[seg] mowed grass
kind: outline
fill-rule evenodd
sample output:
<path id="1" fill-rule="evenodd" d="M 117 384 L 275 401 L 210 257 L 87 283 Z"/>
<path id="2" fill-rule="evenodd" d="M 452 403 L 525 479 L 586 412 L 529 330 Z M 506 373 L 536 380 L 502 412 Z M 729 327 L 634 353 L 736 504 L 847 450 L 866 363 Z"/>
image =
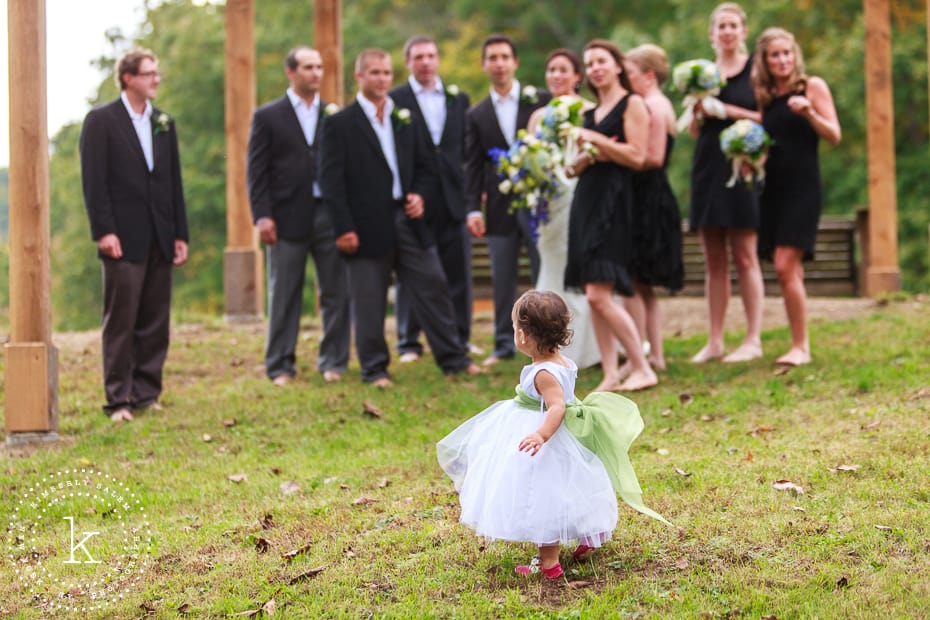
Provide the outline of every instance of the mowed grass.
<path id="1" fill-rule="evenodd" d="M 134 423 L 114 426 L 100 413 L 99 342 L 90 336 L 60 338 L 60 431 L 66 440 L 48 448 L 7 450 L 0 458 L 0 514 L 11 515 L 20 496 L 38 479 L 62 469 L 91 468 L 117 478 L 140 497 L 151 526 L 150 568 L 109 607 L 81 617 L 226 617 L 261 608 L 287 618 L 538 618 L 877 618 L 927 617 L 930 599 L 930 301 L 920 298 L 891 303 L 860 319 L 812 325 L 815 363 L 781 374 L 771 362 L 790 342 L 786 328 L 765 332 L 766 359 L 748 364 L 693 366 L 686 359 L 702 345 L 702 337 L 668 340 L 669 367 L 658 388 L 635 395 L 647 427 L 630 452 L 648 504 L 676 524 L 669 528 L 623 506 L 613 539 L 587 563 L 571 564 L 570 549 L 562 550 L 566 579 L 551 583 L 514 576 L 513 567 L 535 554 L 529 545 L 484 542 L 458 523 L 458 503 L 450 482 L 436 465 L 434 442 L 494 401 L 510 397 L 525 358 L 503 363 L 478 378 L 444 378 L 428 357 L 415 365 L 392 365 L 397 387 L 385 392 L 361 384 L 355 364 L 344 382 L 327 386 L 315 371 L 316 324 L 308 320 L 299 346 L 300 376 L 288 389 L 274 388 L 262 374 L 263 328 L 190 317 L 174 329 L 162 412 L 142 413 Z M 51 613 L 14 576 L 6 551 L 0 569 L 0 617 L 41 618 Z M 599 381 L 599 371 L 590 368 L 579 375 L 579 397 Z M 482 345 L 490 342 L 490 323 L 486 318 L 475 325 Z M 774 489 L 775 481 L 790 481 L 804 492 Z M 76 589 L 68 599 L 77 605 L 85 594 Z"/>

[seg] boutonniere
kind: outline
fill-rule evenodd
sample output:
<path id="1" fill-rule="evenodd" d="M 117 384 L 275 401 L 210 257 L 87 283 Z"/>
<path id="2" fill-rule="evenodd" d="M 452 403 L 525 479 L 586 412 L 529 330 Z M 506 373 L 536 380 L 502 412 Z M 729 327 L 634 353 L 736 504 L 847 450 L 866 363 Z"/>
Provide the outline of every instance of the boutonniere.
<path id="1" fill-rule="evenodd" d="M 328 103 L 323 110 L 323 114 L 324 118 L 331 116 L 338 112 L 340 110 L 339 106 L 335 103 Z"/>
<path id="2" fill-rule="evenodd" d="M 445 87 L 445 94 L 447 99 L 450 104 L 453 103 L 460 93 L 461 92 L 458 86 L 454 84 L 451 84 Z"/>
<path id="3" fill-rule="evenodd" d="M 539 100 L 537 88 L 531 85 L 527 85 L 522 89 L 520 97 L 520 102 L 526 104 L 533 105 L 537 104 Z"/>
<path id="4" fill-rule="evenodd" d="M 161 113 L 153 119 L 154 135 L 156 135 L 159 133 L 167 133 L 170 129 L 170 124 L 171 118 L 165 113 Z"/>
<path id="5" fill-rule="evenodd" d="M 409 109 L 405 108 L 397 108 L 395 107 L 392 111 L 392 117 L 396 123 L 397 127 L 399 128 L 407 126 L 411 121 L 411 113 Z"/>

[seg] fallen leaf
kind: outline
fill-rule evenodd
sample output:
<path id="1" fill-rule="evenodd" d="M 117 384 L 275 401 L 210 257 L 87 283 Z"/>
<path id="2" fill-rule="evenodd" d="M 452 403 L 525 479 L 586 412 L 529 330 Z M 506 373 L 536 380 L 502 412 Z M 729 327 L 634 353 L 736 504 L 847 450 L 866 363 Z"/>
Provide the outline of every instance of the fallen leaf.
<path id="1" fill-rule="evenodd" d="M 679 399 L 680 403 L 687 406 L 689 404 L 694 400 L 693 396 L 689 393 L 679 393 Z"/>
<path id="2" fill-rule="evenodd" d="M 674 467 L 674 471 L 678 474 L 684 477 L 688 477 L 692 475 L 692 473 L 686 471 L 678 467 Z"/>
<path id="3" fill-rule="evenodd" d="M 288 481 L 281 484 L 280 487 L 281 492 L 285 495 L 289 495 L 300 492 L 301 490 L 300 486 L 296 482 L 292 481 Z"/>
<path id="4" fill-rule="evenodd" d="M 714 420 L 715 419 L 711 416 L 705 414 L 705 415 L 700 416 L 700 418 L 702 421 L 709 422 Z"/>
<path id="5" fill-rule="evenodd" d="M 239 473 L 228 476 L 227 479 L 235 483 L 241 483 L 247 479 L 247 475 L 243 473 Z"/>
<path id="6" fill-rule="evenodd" d="M 572 581 L 567 583 L 567 587 L 573 589 L 579 589 L 589 587 L 593 584 L 593 582 L 582 580 L 578 580 L 576 581 Z"/>
<path id="7" fill-rule="evenodd" d="M 268 513 L 261 518 L 259 522 L 263 530 L 268 530 L 274 528 L 273 515 Z"/>
<path id="8" fill-rule="evenodd" d="M 914 401 L 927 398 L 930 398 L 930 388 L 922 388 L 908 398 L 909 401 Z"/>
<path id="9" fill-rule="evenodd" d="M 243 612 L 236 613 L 237 616 L 248 617 L 254 617 L 258 615 L 263 610 L 259 609 L 248 610 Z"/>
<path id="10" fill-rule="evenodd" d="M 738 452 L 739 451 L 738 448 L 734 447 L 730 447 L 726 450 L 728 454 L 732 455 Z"/>
<path id="11" fill-rule="evenodd" d="M 182 603 L 177 609 L 178 612 L 182 614 L 186 614 L 191 613 L 191 606 L 187 603 Z"/>
<path id="12" fill-rule="evenodd" d="M 379 500 L 372 498 L 363 496 L 356 499 L 352 501 L 352 505 L 365 505 L 371 503 L 377 502 Z"/>
<path id="13" fill-rule="evenodd" d="M 385 488 L 389 486 L 390 482 L 388 479 L 384 478 L 379 481 L 377 485 L 378 488 Z"/>
<path id="14" fill-rule="evenodd" d="M 747 434 L 756 437 L 763 434 L 775 431 L 776 429 L 775 427 L 763 425 L 754 429 Z"/>
<path id="15" fill-rule="evenodd" d="M 237 422 L 235 418 L 230 418 L 232 419 L 223 420 L 223 425 L 228 428 L 234 426 L 238 423 Z"/>
<path id="16" fill-rule="evenodd" d="M 212 436 L 208 434 L 204 434 L 203 433 L 202 438 L 203 441 L 208 443 L 212 441 Z"/>
<path id="17" fill-rule="evenodd" d="M 682 570 L 686 569 L 689 567 L 689 563 L 687 559 L 688 558 L 683 557 L 678 559 L 675 563 L 675 567 Z"/>
<path id="18" fill-rule="evenodd" d="M 787 374 L 791 369 L 791 367 L 787 365 L 778 365 L 773 372 L 773 376 L 779 376 Z"/>
<path id="19" fill-rule="evenodd" d="M 777 616 L 773 615 L 768 615 L 764 616 L 761 616 L 760 620 L 779 620 Z"/>
<path id="20" fill-rule="evenodd" d="M 256 538 L 254 543 L 255 549 L 258 553 L 266 553 L 270 548 L 270 543 L 266 539 L 262 538 Z"/>
<path id="21" fill-rule="evenodd" d="M 362 404 L 363 408 L 363 412 L 377 419 L 382 419 L 382 411 L 376 406 L 368 399 L 365 399 Z"/>
<path id="22" fill-rule="evenodd" d="M 339 487 L 342 490 L 350 490 L 350 489 L 349 485 L 342 483 L 344 484 L 340 484 Z"/>
<path id="23" fill-rule="evenodd" d="M 777 480 L 772 485 L 774 489 L 779 490 L 791 491 L 799 494 L 803 494 L 804 492 L 803 488 L 788 480 Z"/>
<path id="24" fill-rule="evenodd" d="M 301 548 L 295 549 L 282 554 L 282 559 L 291 560 L 299 555 L 308 551 L 312 548 L 313 543 L 309 542 Z"/>
<path id="25" fill-rule="evenodd" d="M 274 475 L 280 475 L 284 471 L 279 468 L 275 467 L 271 467 L 270 472 Z"/>
<path id="26" fill-rule="evenodd" d="M 273 598 L 271 599 L 263 605 L 261 609 L 266 615 L 271 616 L 275 614 L 276 608 L 276 603 Z"/>
<path id="27" fill-rule="evenodd" d="M 830 472 L 847 471 L 855 471 L 859 470 L 860 466 L 858 465 L 837 465 L 836 467 L 828 469 Z"/>
<path id="28" fill-rule="evenodd" d="M 144 612 L 145 615 L 155 614 L 155 606 L 151 602 L 145 601 L 139 605 L 140 609 Z"/>
<path id="29" fill-rule="evenodd" d="M 290 579 L 288 583 L 289 585 L 293 585 L 300 582 L 314 577 L 324 570 L 327 567 L 324 565 L 306 571 Z"/>
<path id="30" fill-rule="evenodd" d="M 668 450 L 664 448 L 660 448 L 656 450 L 657 454 L 664 456 L 670 455 L 669 454 L 669 450 Z"/>
<path id="31" fill-rule="evenodd" d="M 883 525 L 874 525 L 875 528 L 881 531 L 893 531 L 893 528 L 889 526 Z"/>
<path id="32" fill-rule="evenodd" d="M 664 417 L 668 417 L 672 415 L 672 410 L 670 409 L 665 409 L 659 414 Z"/>
<path id="33" fill-rule="evenodd" d="M 745 457 L 743 457 L 743 460 L 750 462 L 753 461 L 753 453 L 752 455 L 751 451 L 747 451 L 747 453 Z"/>
<path id="34" fill-rule="evenodd" d="M 664 434 L 670 432 L 672 429 L 669 427 L 664 427 L 657 431 L 661 434 Z"/>
<path id="35" fill-rule="evenodd" d="M 795 511 L 802 512 L 806 512 L 806 511 L 803 507 L 797 506 L 793 506 L 793 510 Z"/>
<path id="36" fill-rule="evenodd" d="M 880 420 L 877 420 L 862 426 L 861 429 L 864 430 L 872 430 L 880 426 L 881 422 Z"/>

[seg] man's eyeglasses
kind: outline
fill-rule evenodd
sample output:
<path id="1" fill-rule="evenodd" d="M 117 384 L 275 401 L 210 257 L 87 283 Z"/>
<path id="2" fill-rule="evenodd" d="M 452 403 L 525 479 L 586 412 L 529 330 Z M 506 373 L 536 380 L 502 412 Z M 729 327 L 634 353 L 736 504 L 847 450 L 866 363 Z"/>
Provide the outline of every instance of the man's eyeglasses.
<path id="1" fill-rule="evenodd" d="M 144 72 L 140 72 L 136 74 L 137 76 L 148 79 L 156 78 L 161 76 L 160 71 L 148 71 Z"/>

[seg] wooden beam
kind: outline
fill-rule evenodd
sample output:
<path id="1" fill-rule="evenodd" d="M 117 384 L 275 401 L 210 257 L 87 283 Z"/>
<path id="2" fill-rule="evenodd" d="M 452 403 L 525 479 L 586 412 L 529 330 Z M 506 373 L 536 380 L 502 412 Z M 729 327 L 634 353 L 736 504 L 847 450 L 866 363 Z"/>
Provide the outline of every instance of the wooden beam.
<path id="1" fill-rule="evenodd" d="M 10 271 L 9 276 L 10 314 L 10 336 L 5 348 L 5 427 L 8 433 L 29 433 L 54 434 L 57 430 L 57 351 L 52 344 L 50 246 L 49 176 L 47 124 L 46 47 L 46 0 L 8 0 L 10 125 L 9 208 Z"/>
<path id="2" fill-rule="evenodd" d="M 224 303 L 226 319 L 236 321 L 260 320 L 264 313 L 263 294 L 263 265 L 256 232 L 253 226 L 248 197 L 246 174 L 247 145 L 251 117 L 255 107 L 256 96 L 254 23 L 255 19 L 254 0 L 227 0 L 225 7 L 225 119 L 226 153 L 227 246 L 224 252 Z"/>
<path id="3" fill-rule="evenodd" d="M 868 163 L 869 221 L 869 263 L 866 275 L 866 294 L 872 296 L 900 290 L 900 271 L 898 263 L 896 186 L 890 10 L 889 0 L 864 0 L 865 42 L 866 103 Z"/>
<path id="4" fill-rule="evenodd" d="M 326 101 L 335 102 L 341 106 L 345 103 L 344 96 L 344 77 L 343 49 L 341 18 L 341 0 L 315 0 L 314 9 L 314 47 L 320 52 L 323 62 L 324 72 L 320 95 Z"/>

